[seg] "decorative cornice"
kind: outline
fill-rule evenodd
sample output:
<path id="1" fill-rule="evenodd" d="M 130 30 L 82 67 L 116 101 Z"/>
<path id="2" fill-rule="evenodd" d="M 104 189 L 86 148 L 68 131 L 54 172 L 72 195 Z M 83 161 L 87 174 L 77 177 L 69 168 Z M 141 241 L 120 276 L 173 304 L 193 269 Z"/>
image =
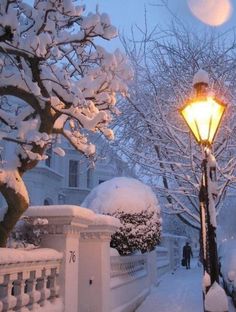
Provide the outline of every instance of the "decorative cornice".
<path id="1" fill-rule="evenodd" d="M 48 235 L 49 234 L 70 234 L 79 235 L 80 231 L 81 231 L 81 227 L 75 226 L 77 225 L 73 225 L 55 224 L 47 224 L 49 225 L 45 225 L 44 228 Z"/>
<path id="2" fill-rule="evenodd" d="M 80 235 L 80 240 L 83 241 L 97 241 L 110 242 L 112 233 L 106 232 L 81 232 Z"/>

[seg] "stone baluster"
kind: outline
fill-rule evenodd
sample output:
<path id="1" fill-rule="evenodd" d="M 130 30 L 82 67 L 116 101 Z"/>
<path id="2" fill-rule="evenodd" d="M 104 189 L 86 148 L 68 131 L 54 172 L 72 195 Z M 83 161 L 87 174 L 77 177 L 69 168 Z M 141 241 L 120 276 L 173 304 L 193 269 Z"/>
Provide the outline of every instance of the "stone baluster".
<path id="1" fill-rule="evenodd" d="M 41 292 L 41 297 L 39 303 L 42 308 L 45 304 L 45 301 L 49 298 L 50 294 L 50 290 L 47 287 L 47 279 L 46 270 L 47 269 L 43 268 L 41 273 L 41 277 L 39 278 L 38 279 L 37 286 L 37 290 Z"/>
<path id="2" fill-rule="evenodd" d="M 41 292 L 37 289 L 38 287 L 38 279 L 41 275 L 41 270 L 37 270 L 33 272 L 33 279 L 32 286 L 33 302 L 33 309 L 36 309 L 40 307 L 38 303 L 40 301 L 41 297 Z"/>
<path id="3" fill-rule="evenodd" d="M 54 269 L 51 269 L 51 272 L 49 276 L 48 277 L 48 281 L 50 292 L 50 300 L 53 301 L 56 297 L 58 293 L 58 291 L 56 283 L 56 268 L 52 268 Z"/>
<path id="4" fill-rule="evenodd" d="M 17 299 L 17 303 L 15 309 L 17 310 L 21 310 L 19 309 L 25 306 L 29 303 L 29 295 L 25 293 L 25 281 L 23 272 L 21 272 L 17 274 L 17 281 L 14 282 L 14 295 L 15 295 Z M 28 279 L 28 276 L 27 277 Z M 26 309 L 25 310 L 26 312 Z"/>
<path id="5" fill-rule="evenodd" d="M 11 310 L 16 306 L 17 302 L 17 298 L 13 295 L 12 296 L 13 288 L 13 281 L 17 279 L 17 275 L 16 273 L 14 274 L 6 274 L 4 277 L 3 284 L 1 285 L 1 289 L 2 288 L 0 292 L 3 297 L 2 301 L 3 305 L 3 310 L 6 310 L 10 312 L 14 310 Z"/>

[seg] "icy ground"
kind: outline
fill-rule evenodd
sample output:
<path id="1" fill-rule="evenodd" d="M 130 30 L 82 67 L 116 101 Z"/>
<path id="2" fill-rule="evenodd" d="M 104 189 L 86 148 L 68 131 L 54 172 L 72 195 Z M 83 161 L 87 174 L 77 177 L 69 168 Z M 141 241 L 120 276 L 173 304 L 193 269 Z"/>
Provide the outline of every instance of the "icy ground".
<path id="1" fill-rule="evenodd" d="M 172 273 L 167 274 L 162 277 L 157 287 L 153 287 L 153 288 L 150 294 L 143 303 L 136 311 L 137 312 L 203 312 L 201 287 L 202 281 L 202 271 L 200 267 L 198 267 L 196 262 L 194 262 L 191 269 L 187 270 L 181 267 L 176 271 Z M 229 312 L 236 312 L 236 310 L 233 306 L 229 298 Z"/>

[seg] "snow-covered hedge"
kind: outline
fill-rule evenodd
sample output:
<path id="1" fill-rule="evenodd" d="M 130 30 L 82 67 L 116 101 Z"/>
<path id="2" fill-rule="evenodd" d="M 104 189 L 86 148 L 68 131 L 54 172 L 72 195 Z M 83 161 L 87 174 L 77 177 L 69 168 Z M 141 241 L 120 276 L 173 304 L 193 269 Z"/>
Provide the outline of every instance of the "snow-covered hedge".
<path id="1" fill-rule="evenodd" d="M 105 214 L 119 218 L 122 225 L 116 233 L 112 236 L 111 243 L 111 247 L 116 248 L 121 255 L 127 255 L 136 251 L 141 251 L 142 253 L 153 250 L 160 240 L 161 222 L 159 205 L 156 197 L 151 188 L 137 180 L 132 178 L 118 177 L 105 182 L 94 188 L 86 198 L 82 204 L 82 206 L 92 209 L 97 213 Z"/>

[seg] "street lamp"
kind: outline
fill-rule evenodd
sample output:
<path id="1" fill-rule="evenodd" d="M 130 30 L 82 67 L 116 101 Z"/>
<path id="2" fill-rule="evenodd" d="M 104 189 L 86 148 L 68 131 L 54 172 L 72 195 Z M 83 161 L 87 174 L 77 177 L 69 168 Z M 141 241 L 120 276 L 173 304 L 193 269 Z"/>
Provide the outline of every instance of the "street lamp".
<path id="1" fill-rule="evenodd" d="M 203 153 L 202 170 L 202 175 L 199 195 L 200 207 L 201 235 L 201 247 L 203 255 L 203 262 L 204 270 L 210 275 L 211 285 L 215 282 L 219 283 L 219 273 L 217 249 L 216 236 L 216 216 L 214 202 L 215 191 L 214 188 L 214 184 L 216 176 L 215 159 L 211 152 L 211 146 L 213 142 L 221 121 L 226 108 L 226 105 L 211 95 L 208 90 L 209 79 L 207 72 L 200 70 L 195 75 L 193 81 L 193 86 L 196 92 L 194 98 L 188 100 L 180 110 L 180 112 L 195 138 L 197 142 L 202 148 Z"/>

